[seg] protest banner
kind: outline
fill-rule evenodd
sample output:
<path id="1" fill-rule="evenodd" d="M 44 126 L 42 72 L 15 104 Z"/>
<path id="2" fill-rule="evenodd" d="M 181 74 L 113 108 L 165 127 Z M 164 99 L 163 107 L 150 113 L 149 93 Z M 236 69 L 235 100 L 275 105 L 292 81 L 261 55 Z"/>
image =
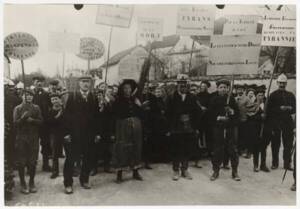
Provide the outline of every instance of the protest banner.
<path id="1" fill-rule="evenodd" d="M 145 58 L 131 54 L 129 55 L 128 55 L 121 60 L 119 66 L 119 80 L 126 79 L 133 79 L 138 82 L 139 81 L 142 69 L 142 68 Z"/>
<path id="2" fill-rule="evenodd" d="M 263 23 L 262 36 L 261 45 L 266 46 L 276 46 L 295 47 L 296 45 L 296 16 L 295 12 L 272 11 L 269 11 L 263 15 L 262 21 Z"/>
<path id="3" fill-rule="evenodd" d="M 215 35 L 211 37 L 210 49 L 209 54 L 209 62 L 207 70 L 207 75 L 218 75 L 241 74 L 257 74 L 258 70 L 258 62 L 259 58 L 260 48 L 261 35 L 254 35 L 232 36 Z"/>
<path id="4" fill-rule="evenodd" d="M 223 28 L 223 35 L 245 35 L 256 34 L 257 29 L 257 25 L 259 18 L 259 16 L 257 15 L 229 15 L 225 17 L 226 19 Z"/>
<path id="5" fill-rule="evenodd" d="M 133 11 L 133 6 L 129 5 L 99 5 L 98 7 L 96 19 L 96 23 L 99 24 L 107 25 L 112 26 L 129 28 L 131 20 Z"/>
<path id="6" fill-rule="evenodd" d="M 36 54 L 36 53 L 38 49 L 38 43 L 35 37 L 28 33 L 21 32 L 17 32 L 9 35 L 5 38 L 4 43 L 5 54 L 11 58 L 21 60 L 22 73 L 22 77 L 24 85 L 24 89 L 26 87 L 25 76 L 24 60 L 31 57 Z"/>
<path id="7" fill-rule="evenodd" d="M 5 38 L 4 43 L 4 53 L 11 58 L 20 60 L 24 60 L 28 58 L 33 56 L 37 52 L 38 48 L 38 43 L 35 37 L 28 33 L 21 32 L 17 32 L 9 35 Z"/>
<path id="8" fill-rule="evenodd" d="M 139 17 L 138 19 L 138 23 L 137 38 L 140 40 L 148 42 L 158 41 L 162 41 L 163 37 L 163 19 L 151 18 L 147 18 Z"/>
<path id="9" fill-rule="evenodd" d="M 192 5 L 182 5 L 184 6 L 179 6 L 178 10 L 177 19 L 177 28 L 176 33 L 180 35 L 199 35 L 203 36 L 212 35 L 214 30 L 215 8 L 215 6 L 211 5 L 196 5 L 198 6 Z"/>

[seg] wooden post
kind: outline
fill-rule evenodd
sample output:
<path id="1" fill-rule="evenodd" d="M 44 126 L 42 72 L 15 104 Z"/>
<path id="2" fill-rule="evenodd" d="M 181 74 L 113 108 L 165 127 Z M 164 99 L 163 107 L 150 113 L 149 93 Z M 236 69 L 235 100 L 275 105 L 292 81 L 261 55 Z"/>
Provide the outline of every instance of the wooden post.
<path id="1" fill-rule="evenodd" d="M 90 60 L 89 58 L 87 64 L 88 62 L 88 67 L 87 70 L 88 68 L 88 73 L 90 73 Z"/>
<path id="2" fill-rule="evenodd" d="M 110 31 L 109 41 L 108 46 L 108 52 L 106 65 L 105 78 L 105 93 L 106 91 L 107 80 L 108 68 L 110 54 L 110 51 L 111 41 L 113 26 L 111 26 Z"/>
<path id="3" fill-rule="evenodd" d="M 22 58 L 21 60 L 22 73 L 22 77 L 24 85 L 24 91 L 26 89 L 25 74 L 24 66 L 24 62 Z M 25 98 L 25 103 L 26 101 L 26 93 L 24 94 Z"/>
<path id="4" fill-rule="evenodd" d="M 189 77 L 190 75 L 191 65 L 193 50 L 195 42 L 193 38 L 191 53 L 190 54 L 189 66 L 188 71 Z"/>

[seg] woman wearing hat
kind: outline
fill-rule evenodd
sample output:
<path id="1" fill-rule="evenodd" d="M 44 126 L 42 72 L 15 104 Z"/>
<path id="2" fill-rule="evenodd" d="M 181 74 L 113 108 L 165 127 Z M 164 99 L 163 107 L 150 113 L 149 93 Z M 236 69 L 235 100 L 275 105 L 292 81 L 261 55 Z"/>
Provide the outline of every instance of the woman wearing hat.
<path id="1" fill-rule="evenodd" d="M 113 151 L 113 164 L 117 172 L 117 183 L 121 183 L 123 180 L 122 175 L 124 170 L 128 168 L 133 169 L 133 178 L 137 180 L 143 180 L 141 175 L 139 174 L 138 170 L 141 166 L 142 146 L 142 124 L 141 120 L 143 114 L 140 101 L 138 99 L 135 95 L 135 93 L 137 90 L 137 85 L 135 81 L 127 79 L 123 81 L 119 88 L 118 92 L 118 96 L 115 102 L 112 107 L 112 115 L 113 119 L 112 122 L 111 139 L 115 140 Z"/>

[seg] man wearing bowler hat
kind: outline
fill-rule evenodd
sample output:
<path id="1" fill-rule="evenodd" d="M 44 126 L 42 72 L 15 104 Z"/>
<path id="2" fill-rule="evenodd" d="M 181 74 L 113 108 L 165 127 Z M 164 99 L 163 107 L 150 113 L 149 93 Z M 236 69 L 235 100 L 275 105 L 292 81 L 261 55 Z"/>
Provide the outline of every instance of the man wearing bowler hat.
<path id="1" fill-rule="evenodd" d="M 95 136 L 95 118 L 98 106 L 97 107 L 97 102 L 95 97 L 90 90 L 91 84 L 91 77 L 87 76 L 83 76 L 79 78 L 79 91 L 70 93 L 66 104 L 64 116 L 64 124 L 65 128 L 64 141 L 64 145 L 66 154 L 66 158 L 63 171 L 64 175 L 64 179 L 65 193 L 69 194 L 73 193 L 73 175 L 74 163 L 79 161 L 82 157 L 82 166 L 80 176 L 79 178 L 81 186 L 85 189 L 90 189 L 89 180 L 89 176 L 93 161 L 94 154 L 92 151 L 94 146 L 96 142 L 99 142 L 101 136 Z"/>
<path id="2" fill-rule="evenodd" d="M 180 176 L 180 169 L 181 171 L 181 176 L 187 179 L 192 179 L 191 175 L 188 171 L 188 161 L 192 153 L 194 144 L 193 145 L 194 139 L 198 133 L 197 126 L 197 122 L 199 113 L 199 109 L 197 105 L 195 96 L 191 95 L 188 90 L 188 83 L 187 76 L 183 75 L 179 77 L 177 81 L 177 89 L 174 93 L 169 99 L 167 103 L 167 116 L 169 123 L 169 132 L 166 134 L 171 137 L 172 155 L 172 161 L 174 174 L 173 175 L 173 180 L 177 181 Z"/>

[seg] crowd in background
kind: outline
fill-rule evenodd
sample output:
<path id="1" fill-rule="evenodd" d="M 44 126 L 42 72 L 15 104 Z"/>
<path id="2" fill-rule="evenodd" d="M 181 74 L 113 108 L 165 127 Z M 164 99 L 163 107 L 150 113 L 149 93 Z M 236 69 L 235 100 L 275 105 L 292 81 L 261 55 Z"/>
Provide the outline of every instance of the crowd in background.
<path id="1" fill-rule="evenodd" d="M 104 171 L 109 173 L 116 172 L 116 183 L 122 183 L 124 178 L 124 171 L 130 169 L 135 180 L 144 180 L 139 171 L 140 168 L 152 169 L 151 163 L 165 163 L 172 162 L 173 175 L 172 179 L 176 181 L 181 177 L 189 179 L 193 178 L 188 169 L 190 160 L 194 166 L 201 169 L 201 158 L 211 158 L 213 173 L 210 178 L 211 182 L 218 178 L 220 169 L 230 169 L 229 162 L 231 162 L 232 178 L 237 181 L 242 180 L 238 174 L 239 157 L 253 158 L 253 172 L 271 172 L 265 160 L 267 148 L 271 141 L 272 155 L 272 162 L 271 169 L 277 169 L 279 165 L 279 150 L 282 139 L 283 145 L 283 165 L 284 169 L 295 171 L 295 163 L 293 169 L 291 152 L 293 148 L 295 121 L 292 116 L 296 113 L 296 100 L 293 94 L 285 90 L 287 82 L 286 76 L 282 74 L 277 79 L 278 89 L 271 93 L 270 97 L 266 99 L 266 87 L 254 85 L 233 85 L 230 81 L 222 79 L 217 81 L 217 88 L 215 92 L 209 93 L 211 83 L 207 80 L 201 81 L 200 85 L 190 83 L 187 77 L 178 77 L 176 84 L 146 83 L 143 91 L 139 93 L 138 84 L 133 80 L 125 80 L 119 85 L 107 85 L 103 83 L 92 89 L 92 79 L 86 75 L 78 79 L 79 90 L 72 92 L 68 92 L 63 88 L 58 80 L 51 81 L 46 92 L 44 88 L 44 78 L 39 76 L 33 79 L 33 88 L 18 87 L 13 84 L 5 83 L 5 189 L 7 199 L 12 193 L 14 184 L 13 179 L 13 171 L 17 170 L 20 178 L 21 192 L 25 194 L 38 192 L 34 181 L 39 150 L 42 156 L 42 171 L 51 172 L 50 179 L 59 177 L 59 158 L 65 158 L 63 170 L 65 193 L 69 194 L 73 193 L 73 177 L 78 175 L 82 187 L 90 190 L 89 176 L 95 176 L 98 172 L 100 166 L 104 166 Z M 29 176 L 28 186 L 25 179 L 26 171 Z M 296 190 L 296 182 L 291 189 Z"/>

